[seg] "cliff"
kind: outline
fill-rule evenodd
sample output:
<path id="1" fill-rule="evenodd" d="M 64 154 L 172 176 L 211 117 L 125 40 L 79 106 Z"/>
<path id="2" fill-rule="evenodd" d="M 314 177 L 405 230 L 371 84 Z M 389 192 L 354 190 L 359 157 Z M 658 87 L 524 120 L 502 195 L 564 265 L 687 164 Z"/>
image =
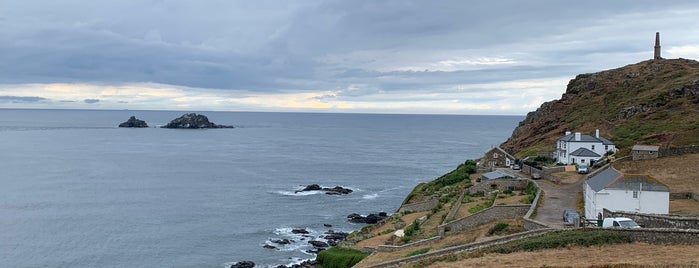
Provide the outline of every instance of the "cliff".
<path id="1" fill-rule="evenodd" d="M 699 69 L 699 62 L 686 59 L 659 59 L 645 61 L 606 71 L 578 75 L 568 83 L 566 90 L 560 99 L 544 103 L 535 111 L 528 113 L 525 119 L 519 123 L 508 140 L 501 144 L 502 148 L 520 157 L 537 153 L 554 150 L 555 142 L 566 131 L 581 132 L 591 134 L 598 128 L 602 136 L 609 138 L 623 151 L 627 151 L 635 144 L 654 144 L 666 147 L 676 147 L 692 144 L 699 144 Z"/>

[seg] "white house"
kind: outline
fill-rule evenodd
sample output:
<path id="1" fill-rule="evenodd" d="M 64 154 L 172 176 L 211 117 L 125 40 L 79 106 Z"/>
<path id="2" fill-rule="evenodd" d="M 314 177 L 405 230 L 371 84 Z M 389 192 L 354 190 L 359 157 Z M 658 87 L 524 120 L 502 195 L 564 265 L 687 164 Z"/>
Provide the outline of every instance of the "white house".
<path id="1" fill-rule="evenodd" d="M 602 212 L 604 208 L 611 211 L 620 211 L 659 214 L 669 214 L 669 191 L 668 187 L 647 175 L 635 175 L 623 174 L 614 168 L 609 167 L 593 175 L 587 179 L 583 185 L 585 205 L 585 217 L 589 219 L 596 219 L 598 214 Z"/>
<path id="2" fill-rule="evenodd" d="M 595 136 L 582 134 L 579 132 L 574 133 L 566 132 L 564 137 L 558 139 L 557 142 L 555 156 L 559 163 L 568 164 L 583 164 L 592 165 L 594 161 L 598 160 L 608 152 L 610 151 L 615 153 L 617 150 L 613 142 L 599 135 L 599 130 L 595 130 Z"/>

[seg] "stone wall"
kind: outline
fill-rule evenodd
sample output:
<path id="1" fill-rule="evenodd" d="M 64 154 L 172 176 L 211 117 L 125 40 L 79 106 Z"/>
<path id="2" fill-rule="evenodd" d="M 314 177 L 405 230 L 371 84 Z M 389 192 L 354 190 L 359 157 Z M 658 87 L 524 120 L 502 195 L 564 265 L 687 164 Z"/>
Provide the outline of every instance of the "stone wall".
<path id="1" fill-rule="evenodd" d="M 659 154 L 658 151 L 657 151 L 636 150 L 632 151 L 632 160 L 634 161 L 646 159 L 651 159 L 658 158 Z"/>
<path id="2" fill-rule="evenodd" d="M 675 193 L 670 193 L 670 198 L 671 200 L 680 199 L 693 199 L 699 202 L 699 194 L 691 192 L 673 192 Z"/>
<path id="3" fill-rule="evenodd" d="M 439 235 L 443 236 L 446 231 L 456 232 L 500 219 L 513 219 L 518 217 L 522 217 L 527 213 L 530 208 L 530 205 L 496 205 L 466 217 L 449 222 L 439 226 Z"/>
<path id="4" fill-rule="evenodd" d="M 605 229 L 611 232 L 615 232 L 625 234 L 630 236 L 633 242 L 640 242 L 656 244 L 699 244 L 699 230 L 676 229 L 664 228 L 657 228 L 653 229 L 645 228 L 638 228 L 634 229 L 624 228 L 611 228 Z"/>
<path id="5" fill-rule="evenodd" d="M 548 180 L 555 183 L 559 183 L 560 182 L 560 178 L 559 178 L 550 174 L 565 171 L 564 167 L 555 167 L 540 169 L 530 166 L 526 164 L 523 164 L 522 171 L 527 174 L 531 175 L 531 173 L 538 173 L 541 175 L 542 179 Z"/>
<path id="6" fill-rule="evenodd" d="M 426 201 L 409 204 L 405 204 L 400 207 L 398 211 L 399 213 L 408 211 L 413 212 L 427 211 L 432 209 L 437 206 L 439 203 L 439 199 L 434 197 L 427 201 Z"/>
<path id="7" fill-rule="evenodd" d="M 659 156 L 661 157 L 665 157 L 678 155 L 691 154 L 699 153 L 699 146 L 695 145 L 688 145 L 690 146 L 686 146 L 674 148 L 661 148 L 659 151 Z"/>
<path id="8" fill-rule="evenodd" d="M 689 229 L 699 229 L 699 217 L 690 217 L 674 215 L 640 214 L 642 213 L 624 212 L 614 212 L 604 209 L 603 214 L 604 218 L 611 217 L 622 217 L 631 218 L 640 225 L 646 228 L 666 228 Z"/>
<path id="9" fill-rule="evenodd" d="M 465 189 L 457 200 L 451 207 L 449 212 L 442 223 L 444 223 L 448 221 L 453 220 L 456 214 L 460 208 L 462 204 L 464 198 L 466 194 L 466 189 Z"/>
<path id="10" fill-rule="evenodd" d="M 442 238 L 441 236 L 437 236 L 430 238 L 421 240 L 403 245 L 398 246 L 390 245 L 379 245 L 376 249 L 377 251 L 384 252 L 389 252 L 401 250 L 407 248 L 420 246 Z"/>
<path id="11" fill-rule="evenodd" d="M 492 191 L 496 189 L 501 191 L 510 190 L 521 190 L 525 189 L 527 183 L 527 179 L 495 179 L 493 180 L 484 180 L 469 188 L 469 193 L 474 194 L 479 192 L 486 193 Z"/>

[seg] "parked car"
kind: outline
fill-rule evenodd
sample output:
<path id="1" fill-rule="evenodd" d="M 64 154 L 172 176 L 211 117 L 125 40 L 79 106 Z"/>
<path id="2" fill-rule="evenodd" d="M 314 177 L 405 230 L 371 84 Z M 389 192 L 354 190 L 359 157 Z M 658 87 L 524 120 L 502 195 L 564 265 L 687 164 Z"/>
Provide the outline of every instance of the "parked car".
<path id="1" fill-rule="evenodd" d="M 616 218 L 605 218 L 603 221 L 602 227 L 605 228 L 641 228 L 641 226 L 636 223 L 636 222 L 629 218 L 618 217 Z"/>
<path id="2" fill-rule="evenodd" d="M 532 173 L 531 176 L 532 179 L 536 180 L 541 179 L 541 174 L 539 173 Z"/>
<path id="3" fill-rule="evenodd" d="M 588 166 L 584 164 L 581 164 L 577 166 L 577 170 L 579 174 L 585 174 L 589 173 L 589 168 Z"/>
<path id="4" fill-rule="evenodd" d="M 513 170 L 520 170 L 521 168 L 519 164 L 513 164 L 512 167 Z"/>
<path id="5" fill-rule="evenodd" d="M 574 218 L 578 217 L 579 218 L 580 216 L 576 210 L 571 208 L 566 208 L 568 209 L 564 209 L 563 214 L 563 221 L 567 223 L 573 223 Z"/>

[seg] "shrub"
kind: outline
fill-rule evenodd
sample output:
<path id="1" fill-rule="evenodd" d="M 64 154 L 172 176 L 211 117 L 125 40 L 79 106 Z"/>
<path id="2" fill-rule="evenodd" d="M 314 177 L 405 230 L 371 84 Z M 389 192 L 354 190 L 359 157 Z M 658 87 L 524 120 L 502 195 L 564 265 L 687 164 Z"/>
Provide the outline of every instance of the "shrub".
<path id="1" fill-rule="evenodd" d="M 493 234 L 497 234 L 507 230 L 509 228 L 509 224 L 504 222 L 498 222 L 500 223 L 496 223 L 494 227 L 489 230 L 488 234 L 492 235 Z"/>
<path id="2" fill-rule="evenodd" d="M 365 253 L 357 250 L 346 248 L 332 247 L 332 248 L 319 252 L 316 259 L 319 263 L 321 267 L 328 268 L 342 268 L 351 267 L 369 255 L 369 253 Z"/>

